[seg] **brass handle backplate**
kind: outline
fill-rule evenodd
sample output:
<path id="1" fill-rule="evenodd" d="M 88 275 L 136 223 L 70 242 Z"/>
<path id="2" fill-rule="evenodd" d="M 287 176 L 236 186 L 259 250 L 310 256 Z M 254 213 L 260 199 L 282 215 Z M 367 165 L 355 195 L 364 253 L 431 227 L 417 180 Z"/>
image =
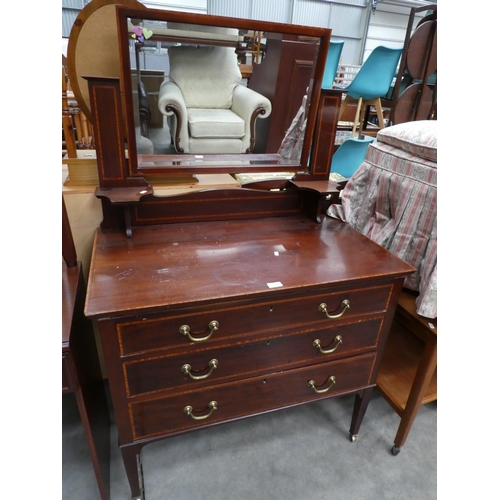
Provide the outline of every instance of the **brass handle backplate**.
<path id="1" fill-rule="evenodd" d="M 179 329 L 180 333 L 187 336 L 192 342 L 199 342 L 204 341 L 209 339 L 212 335 L 219 327 L 218 321 L 213 320 L 208 324 L 208 328 L 210 332 L 207 336 L 201 337 L 193 337 L 191 333 L 189 325 L 182 325 Z"/>
<path id="2" fill-rule="evenodd" d="M 211 374 L 214 369 L 217 368 L 218 364 L 218 360 L 216 359 L 211 359 L 208 364 L 209 368 L 209 372 L 203 375 L 193 375 L 191 372 L 192 368 L 190 364 L 184 364 L 181 368 L 182 373 L 186 375 L 187 373 L 191 379 L 196 380 L 202 380 L 208 378 Z"/>
<path id="3" fill-rule="evenodd" d="M 328 354 L 332 353 L 338 348 L 341 343 L 342 345 L 342 337 L 341 335 L 337 335 L 334 340 L 336 342 L 333 348 L 329 349 L 323 349 L 321 345 L 321 340 L 317 339 L 313 341 L 313 346 L 319 349 L 322 354 Z"/>
<path id="4" fill-rule="evenodd" d="M 208 406 L 210 410 L 208 414 L 201 416 L 197 416 L 193 414 L 193 407 L 188 405 L 183 410 L 185 414 L 189 416 L 194 420 L 203 420 L 208 418 L 213 412 L 213 411 L 217 409 L 217 402 L 215 401 L 211 401 Z"/>
<path id="5" fill-rule="evenodd" d="M 341 306 L 344 309 L 338 314 L 334 315 L 330 315 L 328 312 L 327 304 L 326 303 L 322 303 L 318 306 L 318 310 L 321 312 L 326 314 L 327 318 L 332 319 L 337 319 L 343 316 L 346 311 L 350 308 L 350 305 L 349 300 L 346 299 L 342 301 Z"/>
<path id="6" fill-rule="evenodd" d="M 335 375 L 334 377 L 333 375 L 328 378 L 327 382 L 330 382 L 329 386 L 324 389 L 317 389 L 316 387 L 316 383 L 313 379 L 308 381 L 308 386 L 312 388 L 317 394 L 325 393 L 329 391 L 335 383 Z"/>

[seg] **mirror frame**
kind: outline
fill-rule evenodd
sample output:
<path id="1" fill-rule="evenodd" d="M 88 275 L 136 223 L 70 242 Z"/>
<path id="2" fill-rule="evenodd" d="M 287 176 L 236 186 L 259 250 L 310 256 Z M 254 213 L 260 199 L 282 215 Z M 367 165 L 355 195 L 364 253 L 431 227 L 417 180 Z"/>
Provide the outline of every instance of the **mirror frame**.
<path id="1" fill-rule="evenodd" d="M 216 16 L 155 9 L 139 9 L 117 4 L 116 11 L 120 53 L 121 84 L 125 113 L 128 153 L 128 169 L 130 177 L 147 176 L 163 176 L 170 174 L 196 174 L 270 172 L 296 172 L 309 173 L 308 165 L 318 109 L 323 72 L 326 62 L 331 33 L 330 29 L 239 18 Z M 194 155 L 161 155 L 172 162 L 172 166 L 163 167 L 140 167 L 138 160 L 135 132 L 131 71 L 127 18 L 142 18 L 150 20 L 203 25 L 280 33 L 305 37 L 318 37 L 319 46 L 310 93 L 310 99 L 303 145 L 300 160 L 284 160 L 277 162 L 274 157 L 271 162 L 270 156 L 280 158 L 275 154 L 204 155 L 203 161 L 195 160 L 196 165 L 183 165 L 183 160 L 194 160 Z"/>

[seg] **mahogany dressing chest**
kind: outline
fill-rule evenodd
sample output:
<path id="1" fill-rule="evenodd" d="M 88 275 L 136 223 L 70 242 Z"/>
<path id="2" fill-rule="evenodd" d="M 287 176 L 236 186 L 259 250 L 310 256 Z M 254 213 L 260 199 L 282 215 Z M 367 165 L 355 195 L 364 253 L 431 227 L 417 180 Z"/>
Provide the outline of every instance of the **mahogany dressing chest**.
<path id="1" fill-rule="evenodd" d="M 87 77 L 96 136 L 99 185 L 95 194 L 102 200 L 103 220 L 95 235 L 84 314 L 97 321 L 121 449 L 133 499 L 144 499 L 140 456 L 142 447 L 151 442 L 206 427 L 343 394 L 353 393 L 354 405 L 349 434 L 355 440 L 373 390 L 380 361 L 404 278 L 415 269 L 342 222 L 324 217 L 325 206 L 338 198 L 338 185 L 328 180 L 330 145 L 315 140 L 334 126 L 338 107 L 320 109 L 320 84 L 330 38 L 329 30 L 238 19 L 238 28 L 266 32 L 268 36 L 315 44 L 317 55 L 310 70 L 312 78 L 302 93 L 309 92 L 309 112 L 301 158 L 287 159 L 270 153 L 233 156 L 213 155 L 202 158 L 150 156 L 147 160 L 136 151 L 133 100 L 130 73 L 127 21 L 147 14 L 148 19 L 217 26 L 234 27 L 235 19 L 116 7 L 122 54 L 122 78 Z M 157 175 L 251 172 L 274 172 L 295 170 L 295 178 L 252 182 L 236 189 L 220 189 L 157 197 L 150 179 Z"/>

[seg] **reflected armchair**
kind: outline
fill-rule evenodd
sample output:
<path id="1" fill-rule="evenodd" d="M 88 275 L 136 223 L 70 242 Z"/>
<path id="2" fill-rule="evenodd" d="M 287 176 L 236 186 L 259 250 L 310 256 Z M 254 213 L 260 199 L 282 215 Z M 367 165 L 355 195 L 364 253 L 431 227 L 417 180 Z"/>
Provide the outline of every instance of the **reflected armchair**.
<path id="1" fill-rule="evenodd" d="M 166 116 L 173 143 L 178 153 L 195 154 L 230 154 L 251 153 L 255 143 L 255 121 L 269 116 L 272 108 L 271 103 L 267 98 L 240 84 L 241 76 L 234 49 L 228 47 L 206 46 L 197 47 L 187 46 L 178 46 L 169 48 L 170 68 L 169 80 L 162 83 L 159 93 L 159 111 Z"/>

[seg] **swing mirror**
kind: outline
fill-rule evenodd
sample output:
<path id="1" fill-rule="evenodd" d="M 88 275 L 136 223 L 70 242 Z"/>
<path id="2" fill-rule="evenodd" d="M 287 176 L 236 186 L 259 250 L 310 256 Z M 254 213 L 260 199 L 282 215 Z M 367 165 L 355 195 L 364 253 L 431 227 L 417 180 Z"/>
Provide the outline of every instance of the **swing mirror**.
<path id="1" fill-rule="evenodd" d="M 285 172 L 306 172 L 318 105 L 322 77 L 330 36 L 328 29 L 152 9 L 139 9 L 121 5 L 116 7 L 120 55 L 121 83 L 127 128 L 127 142 L 130 176 L 191 173 Z"/>

